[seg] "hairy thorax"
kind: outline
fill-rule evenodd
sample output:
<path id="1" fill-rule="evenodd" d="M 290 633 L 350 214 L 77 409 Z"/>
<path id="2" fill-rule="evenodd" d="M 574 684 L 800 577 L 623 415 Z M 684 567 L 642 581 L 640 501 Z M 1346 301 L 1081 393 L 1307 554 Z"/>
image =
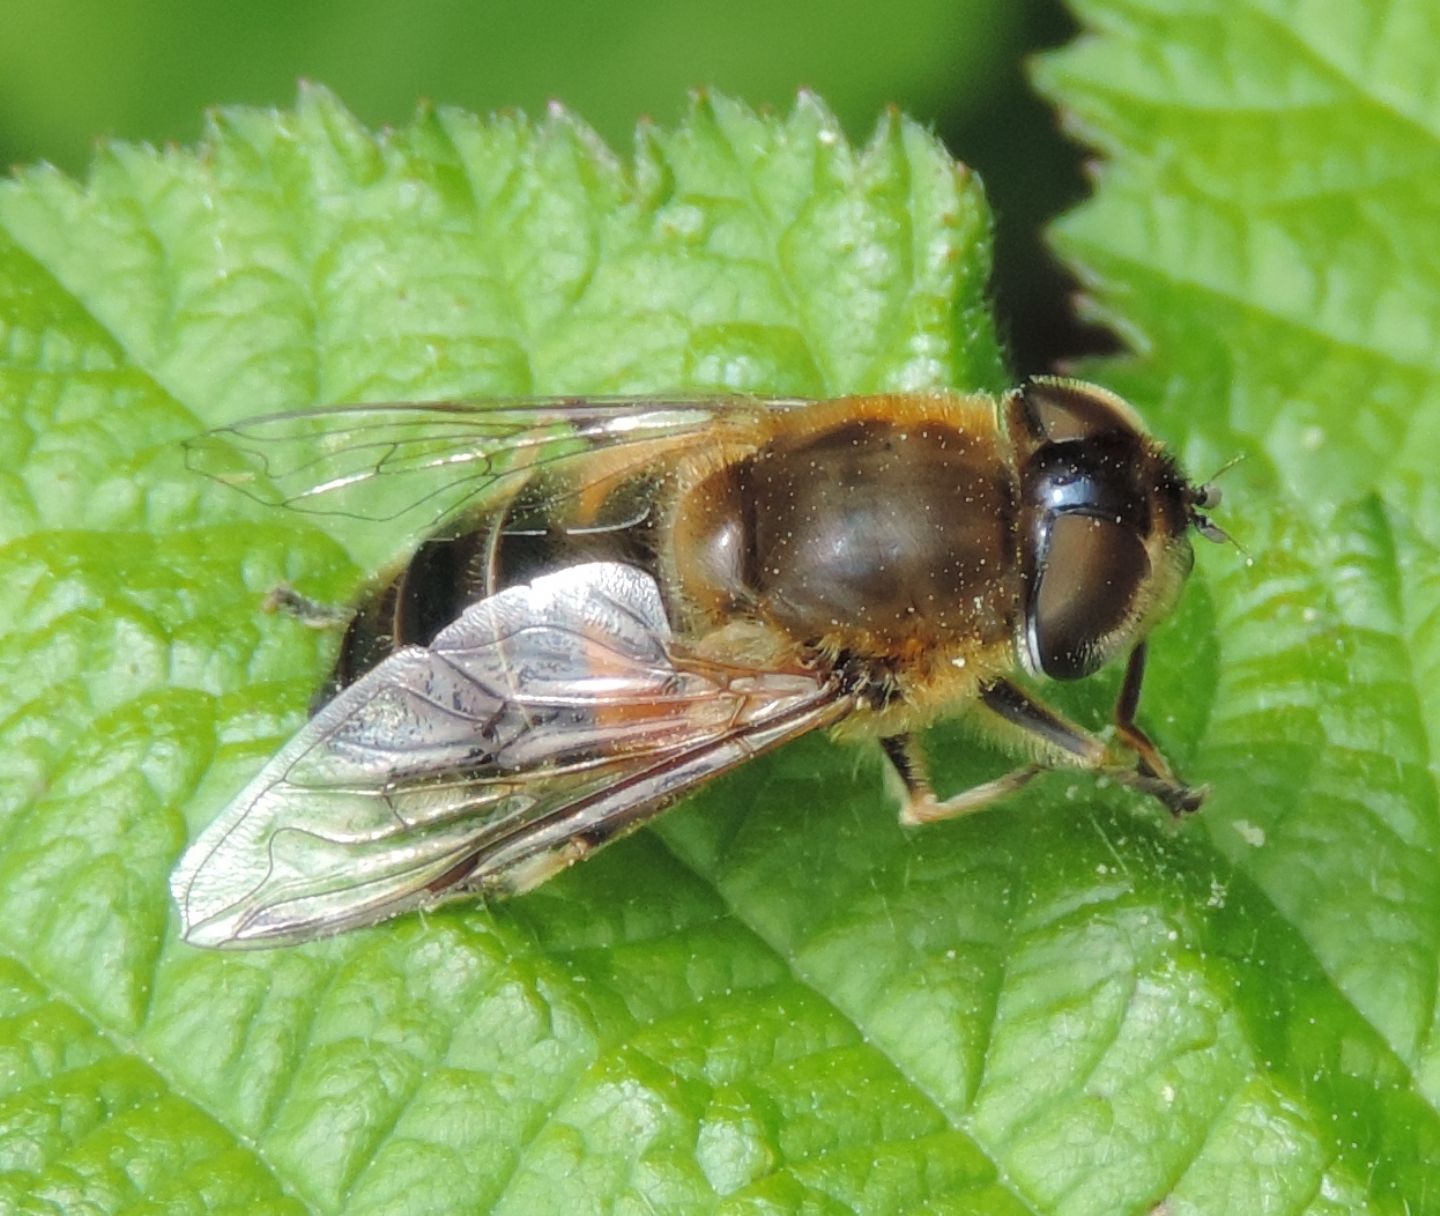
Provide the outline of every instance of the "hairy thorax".
<path id="1" fill-rule="evenodd" d="M 922 676 L 933 681 L 937 664 L 967 683 L 964 673 L 1009 663 L 1023 591 L 1015 551 L 1013 478 L 989 420 L 925 412 L 922 402 L 909 416 L 877 413 L 835 425 L 810 417 L 806 428 L 783 431 L 741 458 L 719 462 L 677 498 L 668 559 L 687 601 L 719 625 L 740 615 L 796 646 L 875 665 L 877 676 L 892 670 L 901 691 Z"/>

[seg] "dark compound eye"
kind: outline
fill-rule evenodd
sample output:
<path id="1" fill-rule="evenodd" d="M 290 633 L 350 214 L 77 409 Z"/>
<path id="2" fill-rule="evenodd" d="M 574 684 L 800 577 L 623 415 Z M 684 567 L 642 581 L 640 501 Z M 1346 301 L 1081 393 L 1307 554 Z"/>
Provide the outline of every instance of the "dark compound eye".
<path id="1" fill-rule="evenodd" d="M 1151 528 L 1150 502 L 1141 480 L 1142 452 L 1136 440 L 1124 435 L 1107 435 L 1087 440 L 1044 444 L 1029 460 L 1024 475 L 1026 501 L 1048 518 L 1054 514 L 1075 512 L 1122 524 L 1141 535 Z"/>
<path id="2" fill-rule="evenodd" d="M 1028 619 L 1029 643 L 1034 664 L 1049 677 L 1065 680 L 1081 678 L 1092 673 L 1110 657 L 1100 642 L 1124 623 L 1152 570 L 1146 549 L 1133 529 L 1104 518 L 1079 514 L 1056 514 L 1049 519 L 1040 551 Z"/>
<path id="3" fill-rule="evenodd" d="M 1214 528 L 1198 512 L 1211 494 L 1191 488 L 1168 457 L 1146 433 L 1134 410 L 1122 399 L 1103 389 L 1059 377 L 1034 377 L 1007 399 L 1006 423 L 1020 472 L 1022 553 L 1026 580 L 1026 646 L 1031 668 L 1058 680 L 1086 677 L 1134 641 L 1144 613 L 1177 592 L 1190 547 L 1183 536 L 1193 524 L 1207 534 Z M 1152 569 L 1151 552 L 1164 566 Z"/>

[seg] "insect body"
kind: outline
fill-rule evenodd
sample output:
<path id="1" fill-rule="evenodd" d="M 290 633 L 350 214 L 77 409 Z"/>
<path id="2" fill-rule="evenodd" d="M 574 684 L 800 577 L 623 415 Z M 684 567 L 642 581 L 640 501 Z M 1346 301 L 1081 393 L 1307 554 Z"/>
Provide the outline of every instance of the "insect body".
<path id="1" fill-rule="evenodd" d="M 948 393 L 882 395 L 817 402 L 748 399 L 368 407 L 266 418 L 206 437 L 193 449 L 206 471 L 297 508 L 384 515 L 382 504 L 428 510 L 438 524 L 402 570 L 367 596 L 350 620 L 325 705 L 189 849 L 172 881 L 190 942 L 239 948 L 304 940 L 465 894 L 515 895 L 649 819 L 687 789 L 781 742 L 822 726 L 878 737 L 903 786 L 902 820 L 915 824 L 967 813 L 1058 764 L 1094 769 L 1153 795 L 1178 814 L 1200 805 L 1134 721 L 1150 628 L 1173 606 L 1192 562 L 1188 530 L 1215 531 L 1201 512 L 1218 501 L 1213 489 L 1191 486 L 1120 398 L 1079 382 L 1037 377 L 1003 399 Z M 942 802 L 932 791 L 912 733 L 953 706 L 970 707 L 1020 739 L 1031 760 L 1012 774 Z M 1123 653 L 1129 662 L 1115 717 L 1120 746 L 1111 748 L 1011 682 L 1017 669 L 1064 680 L 1082 677 Z M 292 447 L 304 453 L 292 468 L 277 463 Z"/>

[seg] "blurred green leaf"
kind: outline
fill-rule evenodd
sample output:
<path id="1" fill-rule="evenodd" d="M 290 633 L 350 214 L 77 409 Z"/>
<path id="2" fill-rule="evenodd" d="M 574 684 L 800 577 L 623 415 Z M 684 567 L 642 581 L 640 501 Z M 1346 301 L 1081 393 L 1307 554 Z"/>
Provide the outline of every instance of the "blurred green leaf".
<path id="1" fill-rule="evenodd" d="M 983 102 L 1019 51 L 1028 14 L 1041 6 L 1034 0 L 915 0 L 888 10 L 862 0 L 733 0 L 723 5 L 677 5 L 664 0 L 548 0 L 542 7 L 525 0 L 430 0 L 418 7 L 377 0 L 252 0 L 240 5 L 196 4 L 186 0 L 8 0 L 0 49 L 0 163 L 47 158 L 72 171 L 86 164 L 97 136 L 163 141 L 195 139 L 204 107 L 218 103 L 272 104 L 293 94 L 298 77 L 324 81 L 367 123 L 397 122 L 409 114 L 417 96 L 437 97 L 480 113 L 517 106 L 538 112 L 553 96 L 581 113 L 607 140 L 628 140 L 639 114 L 669 124 L 682 113 L 687 89 L 710 86 L 761 104 L 785 106 L 799 84 L 821 91 L 848 131 L 864 132 L 882 106 L 893 103 L 918 114 L 965 114 Z"/>

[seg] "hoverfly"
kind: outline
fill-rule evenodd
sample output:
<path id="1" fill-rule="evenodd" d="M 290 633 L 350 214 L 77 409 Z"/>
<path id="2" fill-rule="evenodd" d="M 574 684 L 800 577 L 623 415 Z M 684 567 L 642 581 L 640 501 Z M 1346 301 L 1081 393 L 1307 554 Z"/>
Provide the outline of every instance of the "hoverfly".
<path id="1" fill-rule="evenodd" d="M 828 727 L 878 738 L 901 783 L 903 823 L 920 824 L 971 812 L 1056 765 L 1091 769 L 1152 795 L 1177 814 L 1198 808 L 1205 793 L 1182 783 L 1135 720 L 1150 628 L 1174 606 L 1193 561 L 1189 531 L 1223 537 L 1205 515 L 1219 493 L 1188 481 L 1123 399 L 1085 383 L 1039 376 L 1001 398 L 945 392 L 870 395 L 823 401 L 742 398 L 585 400 L 352 407 L 259 418 L 194 440 L 192 464 L 253 494 L 305 510 L 385 516 L 412 509 L 429 513 L 430 533 L 400 570 L 373 588 L 352 613 L 323 705 L 186 852 L 171 881 L 187 940 L 200 946 L 247 947 L 299 942 L 468 894 L 494 898 L 519 894 L 649 820 L 696 785 L 805 732 Z M 934 794 L 913 735 L 945 709 L 961 706 L 988 717 L 1021 741 L 1031 759 L 1012 773 L 943 801 Z M 1011 680 L 1017 670 L 1070 681 L 1128 654 L 1112 746 L 1063 717 Z"/>

